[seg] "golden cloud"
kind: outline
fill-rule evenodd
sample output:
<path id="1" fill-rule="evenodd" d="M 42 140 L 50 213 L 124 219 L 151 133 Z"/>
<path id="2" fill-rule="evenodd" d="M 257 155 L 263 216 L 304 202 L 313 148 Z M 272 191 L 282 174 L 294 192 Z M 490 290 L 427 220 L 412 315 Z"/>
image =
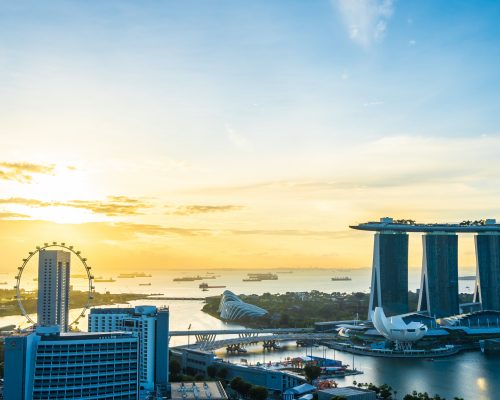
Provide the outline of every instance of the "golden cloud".
<path id="1" fill-rule="evenodd" d="M 243 206 L 235 205 L 187 205 L 183 206 L 176 207 L 176 208 L 173 214 L 177 215 L 186 216 L 184 215 L 203 214 L 208 213 L 227 212 L 240 210 L 244 208 Z"/>
<path id="2" fill-rule="evenodd" d="M 0 180 L 7 180 L 16 181 L 22 183 L 28 183 L 32 182 L 34 174 L 53 174 L 55 166 L 53 165 L 47 165 L 28 163 L 20 162 L 16 163 L 8 162 L 0 162 Z"/>
<path id="3" fill-rule="evenodd" d="M 21 205 L 32 207 L 69 207 L 88 210 L 94 213 L 110 216 L 137 215 L 142 214 L 142 209 L 151 207 L 151 205 L 141 200 L 124 196 L 110 196 L 105 200 L 71 200 L 62 202 L 60 201 L 45 201 L 34 199 L 16 197 L 0 199 L 0 204 Z"/>
<path id="4" fill-rule="evenodd" d="M 25 214 L 10 212 L 0 212 L 0 220 L 11 219 L 29 218 L 30 216 Z"/>

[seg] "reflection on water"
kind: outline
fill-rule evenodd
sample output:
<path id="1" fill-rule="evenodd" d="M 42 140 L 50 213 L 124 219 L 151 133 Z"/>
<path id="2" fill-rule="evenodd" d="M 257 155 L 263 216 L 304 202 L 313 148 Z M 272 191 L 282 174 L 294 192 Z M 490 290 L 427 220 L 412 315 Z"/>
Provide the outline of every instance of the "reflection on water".
<path id="1" fill-rule="evenodd" d="M 325 349 L 327 357 L 336 358 L 363 371 L 364 375 L 339 379 L 340 384 L 350 384 L 353 380 L 378 384 L 387 383 L 397 389 L 400 395 L 414 390 L 425 391 L 452 399 L 455 395 L 468 400 L 493 400 L 500 391 L 500 358 L 489 358 L 478 352 L 470 352 L 435 361 L 387 359 L 353 355 Z M 220 270 L 221 277 L 207 282 L 216 285 L 224 284 L 237 293 L 253 293 L 318 290 L 327 292 L 340 291 L 367 291 L 369 286 L 369 270 L 355 270 L 342 273 L 353 277 L 352 281 L 331 281 L 330 277 L 339 274 L 331 270 L 297 270 L 292 274 L 281 274 L 278 281 L 242 282 L 245 272 Z M 143 280 L 128 279 L 107 284 L 112 292 L 131 292 L 162 293 L 170 297 L 201 297 L 220 293 L 225 289 L 215 289 L 208 292 L 201 292 L 198 287 L 200 281 L 190 282 L 171 282 L 174 277 L 194 274 L 191 272 L 176 271 L 163 274 L 153 274 L 152 286 L 145 287 L 137 285 Z M 239 328 L 238 324 L 226 324 L 202 312 L 203 301 L 183 301 L 137 300 L 130 305 L 150 304 L 159 306 L 166 305 L 170 307 L 170 330 L 187 330 L 191 324 L 191 330 Z M 275 361 L 300 354 L 305 355 L 306 349 L 296 348 L 294 343 L 289 343 L 286 350 L 263 354 L 260 346 L 251 346 L 248 353 L 244 355 L 227 356 L 223 350 L 217 354 L 237 362 L 243 357 L 252 363 L 274 360 Z M 0 317 L 0 326 L 16 324 L 22 321 L 22 316 Z M 410 271 L 410 289 L 418 287 L 419 271 Z M 174 346 L 187 343 L 187 338 L 173 337 L 170 344 Z M 87 327 L 87 318 L 82 318 L 79 329 L 86 331 Z M 324 348 L 313 348 L 313 354 L 321 356 Z M 81 310 L 73 310 L 70 315 L 73 320 Z M 461 281 L 462 286 L 470 283 Z M 102 286 L 96 290 L 104 291 Z"/>
<path id="2" fill-rule="evenodd" d="M 379 358 L 364 356 L 360 356 L 320 347 L 312 349 L 313 355 L 338 359 L 363 371 L 365 374 L 336 379 L 340 385 L 352 384 L 353 381 L 362 382 L 371 382 L 379 384 L 387 383 L 400 393 L 396 398 L 402 398 L 405 394 L 415 390 L 432 394 L 438 394 L 451 400 L 456 396 L 469 400 L 492 400 L 498 398 L 494 393 L 500 393 L 500 378 L 498 374 L 500 366 L 500 357 L 488 358 L 478 352 L 469 352 L 447 358 L 437 359 L 432 362 L 424 360 L 410 360 Z M 222 349 L 217 352 L 217 356 L 233 362 L 239 362 L 242 357 L 251 364 L 283 360 L 289 357 L 304 356 L 311 353 L 311 348 L 297 348 L 294 342 L 288 342 L 282 351 L 266 351 L 265 356 L 260 345 L 253 345 L 248 347 L 248 353 L 241 355 L 229 355 Z"/>

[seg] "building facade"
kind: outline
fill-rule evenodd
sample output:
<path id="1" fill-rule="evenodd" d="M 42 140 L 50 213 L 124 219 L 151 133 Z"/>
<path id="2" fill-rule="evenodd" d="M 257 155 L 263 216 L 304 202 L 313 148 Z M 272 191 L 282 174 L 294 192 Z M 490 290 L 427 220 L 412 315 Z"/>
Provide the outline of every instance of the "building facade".
<path id="1" fill-rule="evenodd" d="M 491 310 L 500 311 L 500 234 L 493 233 L 487 234 L 479 234 L 475 236 L 475 240 L 477 263 L 476 286 L 474 302 L 480 302 L 483 310 Z"/>
<path id="2" fill-rule="evenodd" d="M 4 398 L 11 400 L 73 399 L 98 400 L 102 399 L 117 400 L 137 400 L 139 395 L 139 380 L 138 375 L 139 361 L 138 357 L 139 343 L 137 335 L 132 333 L 60 333 L 58 325 L 50 327 L 38 327 L 36 331 L 7 337 L 5 341 L 5 375 Z"/>
<path id="3" fill-rule="evenodd" d="M 423 236 L 423 263 L 421 279 L 421 287 L 419 295 L 418 311 L 425 311 L 432 317 L 439 318 L 459 314 L 458 279 L 458 235 L 451 233 L 428 233 Z"/>
<path id="4" fill-rule="evenodd" d="M 61 331 L 66 332 L 68 329 L 70 285 L 70 252 L 55 250 L 43 250 L 39 252 L 38 279 L 38 300 L 37 305 L 38 325 L 45 326 L 60 325 Z"/>
<path id="5" fill-rule="evenodd" d="M 408 312 L 408 236 L 406 233 L 376 232 L 374 242 L 374 249 L 370 301 L 369 305 L 368 318 L 371 320 L 372 315 L 376 307 L 382 307 L 387 316 L 403 314 Z"/>
<path id="6" fill-rule="evenodd" d="M 153 390 L 155 385 L 166 386 L 168 382 L 168 376 L 169 350 L 168 346 L 169 320 L 169 312 L 167 308 L 158 309 L 154 306 L 139 306 L 126 308 L 95 308 L 91 310 L 88 319 L 88 332 L 114 332 L 119 331 L 136 333 L 139 338 L 139 375 L 141 388 L 148 390 Z"/>

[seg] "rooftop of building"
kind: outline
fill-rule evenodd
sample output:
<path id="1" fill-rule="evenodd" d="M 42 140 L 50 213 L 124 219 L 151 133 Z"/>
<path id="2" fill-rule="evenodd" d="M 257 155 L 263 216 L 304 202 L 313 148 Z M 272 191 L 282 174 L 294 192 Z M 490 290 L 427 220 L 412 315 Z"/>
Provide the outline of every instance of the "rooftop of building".
<path id="1" fill-rule="evenodd" d="M 374 393 L 373 391 L 366 389 L 359 388 L 354 386 L 348 386 L 344 387 L 330 388 L 320 390 L 320 392 L 331 394 L 333 396 L 353 396 L 362 393 Z"/>
<path id="2" fill-rule="evenodd" d="M 130 307 L 122 307 L 100 308 L 93 308 L 90 310 L 90 314 L 120 314 L 148 316 L 153 316 L 157 314 L 158 310 L 157 306 L 145 305 L 140 306 Z"/>
<path id="3" fill-rule="evenodd" d="M 413 220 L 407 219 L 395 219 L 388 217 L 384 217 L 377 221 L 372 221 L 349 226 L 350 228 L 358 230 L 382 232 L 398 232 L 403 233 L 410 232 L 433 233 L 489 233 L 496 232 L 500 234 L 500 226 L 495 219 L 487 219 L 471 221 L 467 220 L 457 223 L 418 223 Z"/>
<path id="4" fill-rule="evenodd" d="M 175 382 L 171 383 L 171 400 L 227 400 L 227 395 L 220 382 L 216 381 L 216 382 L 211 381 L 209 382 Z"/>

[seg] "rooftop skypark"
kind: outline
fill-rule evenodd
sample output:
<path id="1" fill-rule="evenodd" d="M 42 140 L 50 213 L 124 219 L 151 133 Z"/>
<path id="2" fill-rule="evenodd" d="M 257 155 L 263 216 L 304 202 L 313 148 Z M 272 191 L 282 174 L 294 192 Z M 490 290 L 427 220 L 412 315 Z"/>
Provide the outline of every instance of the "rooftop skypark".
<path id="1" fill-rule="evenodd" d="M 413 220 L 409 220 L 403 219 L 399 220 L 395 220 L 392 218 L 386 217 L 377 222 L 372 221 L 349 226 L 353 229 L 368 231 L 383 231 L 406 232 L 421 232 L 425 233 L 430 232 L 461 233 L 473 233 L 496 232 L 500 232 L 500 224 L 497 223 L 496 219 L 490 219 L 471 221 L 463 221 L 459 223 L 418 223 Z"/>

